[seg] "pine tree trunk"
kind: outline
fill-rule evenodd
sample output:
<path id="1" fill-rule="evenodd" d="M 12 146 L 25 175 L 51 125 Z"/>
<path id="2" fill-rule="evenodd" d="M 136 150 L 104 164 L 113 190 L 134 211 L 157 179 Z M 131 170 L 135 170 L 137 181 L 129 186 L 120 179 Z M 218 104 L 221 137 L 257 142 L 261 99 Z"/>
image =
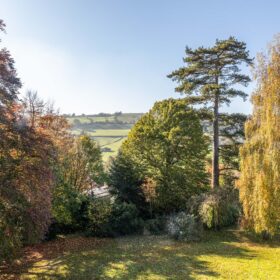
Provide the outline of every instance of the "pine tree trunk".
<path id="1" fill-rule="evenodd" d="M 213 148 L 212 167 L 212 188 L 214 189 L 219 187 L 219 111 L 218 113 L 219 105 L 219 96 L 218 92 L 215 96 L 214 106 L 214 110 L 213 129 Z"/>

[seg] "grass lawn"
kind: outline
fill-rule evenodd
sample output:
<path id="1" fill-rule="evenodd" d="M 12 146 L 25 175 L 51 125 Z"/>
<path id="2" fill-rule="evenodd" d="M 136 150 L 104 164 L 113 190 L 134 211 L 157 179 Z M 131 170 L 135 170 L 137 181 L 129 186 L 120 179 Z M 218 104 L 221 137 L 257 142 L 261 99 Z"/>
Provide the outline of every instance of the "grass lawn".
<path id="1" fill-rule="evenodd" d="M 239 231 L 228 231 L 216 233 L 208 233 L 203 242 L 195 243 L 175 242 L 164 236 L 152 236 L 130 237 L 111 239 L 104 239 L 73 237 L 68 237 L 63 241 L 54 241 L 31 247 L 25 249 L 22 258 L 9 270 L 2 274 L 3 279 L 131 279 L 183 279 L 262 279 L 267 280 L 280 279 L 280 243 L 275 242 L 263 244 L 252 241 Z"/>

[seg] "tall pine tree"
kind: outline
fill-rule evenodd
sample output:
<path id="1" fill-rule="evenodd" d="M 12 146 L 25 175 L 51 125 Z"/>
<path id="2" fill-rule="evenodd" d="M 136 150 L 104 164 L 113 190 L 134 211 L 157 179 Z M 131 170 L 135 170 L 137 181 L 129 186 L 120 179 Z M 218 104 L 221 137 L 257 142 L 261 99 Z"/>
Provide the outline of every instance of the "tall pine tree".
<path id="1" fill-rule="evenodd" d="M 176 91 L 187 95 L 187 99 L 190 104 L 202 104 L 206 107 L 210 107 L 212 111 L 211 121 L 213 125 L 213 147 L 212 170 L 212 188 L 219 187 L 219 110 L 222 104 L 230 104 L 232 98 L 239 96 L 244 98 L 248 95 L 234 86 L 238 84 L 246 86 L 250 81 L 249 76 L 241 73 L 240 64 L 244 63 L 248 65 L 253 63 L 246 48 L 246 44 L 237 40 L 233 37 L 230 37 L 226 40 L 217 40 L 214 46 L 209 48 L 201 47 L 194 50 L 188 47 L 186 49 L 186 57 L 183 59 L 186 65 L 171 73 L 168 77 L 180 84 L 176 87 Z"/>
<path id="2" fill-rule="evenodd" d="M 245 130 L 246 141 L 241 149 L 241 175 L 239 183 L 240 194 L 240 198 L 243 204 L 245 224 L 250 229 L 258 233 L 267 233 L 271 235 L 275 234 L 279 228 L 280 222 L 280 124 L 280 38 L 270 47 L 268 57 L 260 56 L 258 67 L 256 67 L 256 79 L 258 83 L 257 88 L 252 97 L 254 108 L 252 118 L 246 122 Z"/>

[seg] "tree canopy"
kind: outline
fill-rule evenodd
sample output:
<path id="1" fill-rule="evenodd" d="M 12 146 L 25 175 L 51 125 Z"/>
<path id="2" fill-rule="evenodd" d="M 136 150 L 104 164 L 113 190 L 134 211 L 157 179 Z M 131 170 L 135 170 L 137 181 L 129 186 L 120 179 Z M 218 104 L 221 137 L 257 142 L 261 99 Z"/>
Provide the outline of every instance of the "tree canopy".
<path id="1" fill-rule="evenodd" d="M 168 77 L 179 84 L 176 88 L 176 91 L 185 94 L 189 104 L 201 104 L 207 107 L 210 106 L 212 113 L 211 120 L 213 124 L 213 148 L 212 171 L 212 187 L 219 187 L 219 109 L 222 104 L 230 104 L 232 98 L 239 96 L 246 99 L 247 94 L 234 86 L 238 84 L 245 86 L 250 82 L 249 76 L 241 73 L 240 63 L 244 63 L 250 65 L 252 61 L 246 48 L 246 44 L 231 36 L 227 40 L 217 40 L 214 46 L 209 48 L 201 47 L 194 50 L 188 47 L 186 49 L 186 56 L 184 59 L 186 66 L 172 72 Z"/>
<path id="2" fill-rule="evenodd" d="M 258 85 L 252 97 L 253 107 L 253 116 L 246 122 L 245 129 L 246 140 L 241 149 L 241 177 L 239 182 L 240 198 L 243 204 L 245 224 L 248 228 L 258 233 L 268 233 L 272 235 L 276 233 L 279 228 L 280 220 L 280 190 L 279 186 L 280 178 L 280 98 L 279 90 L 280 86 L 280 40 L 278 39 L 270 46 L 268 56 L 260 55 L 258 65 L 255 70 L 255 74 Z"/>
<path id="3" fill-rule="evenodd" d="M 152 109 L 140 119 L 132 129 L 127 139 L 122 146 L 121 152 L 131 158 L 132 161 L 145 181 L 152 179 L 155 190 L 155 196 L 154 200 L 156 207 L 168 212 L 182 207 L 189 197 L 206 189 L 208 182 L 205 166 L 205 158 L 208 151 L 207 139 L 204 135 L 199 119 L 195 111 L 187 106 L 186 100 L 178 100 L 170 99 L 159 102 L 156 102 Z"/>

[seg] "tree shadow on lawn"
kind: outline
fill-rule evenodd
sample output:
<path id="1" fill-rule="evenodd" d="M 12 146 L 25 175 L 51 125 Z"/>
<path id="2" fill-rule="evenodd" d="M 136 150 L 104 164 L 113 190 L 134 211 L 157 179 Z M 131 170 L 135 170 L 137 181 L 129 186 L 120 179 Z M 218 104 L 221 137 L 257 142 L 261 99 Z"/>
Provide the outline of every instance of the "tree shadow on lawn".
<path id="1" fill-rule="evenodd" d="M 250 259 L 254 258 L 254 254 L 248 250 L 228 243 L 237 240 L 234 234 L 211 234 L 209 238 L 202 242 L 198 243 L 175 242 L 170 240 L 166 237 L 132 237 L 120 238 L 113 240 L 108 238 L 107 242 L 99 245 L 93 249 L 85 249 L 74 252 L 69 252 L 62 256 L 53 259 L 46 263 L 37 263 L 25 270 L 26 275 L 33 279 L 135 279 L 180 279 L 189 280 L 196 279 L 196 276 L 211 277 L 218 277 L 219 275 L 210 269 L 208 262 L 199 259 L 201 255 L 214 256 L 221 256 L 227 258 L 235 258 Z"/>
<path id="2" fill-rule="evenodd" d="M 17 259 L 11 262 L 4 263 L 0 263 L 0 280 L 20 279 L 20 275 L 27 272 L 33 265 L 41 261 L 48 261 L 53 260 L 62 256 L 68 252 L 77 252 L 89 250 L 97 247 L 108 242 L 106 239 L 87 238 L 80 236 L 69 236 L 66 238 L 59 238 L 55 240 L 50 241 L 24 247 L 21 251 Z"/>
<path id="3" fill-rule="evenodd" d="M 279 248 L 280 246 L 280 235 L 278 234 L 271 238 L 263 239 L 265 238 L 260 235 L 257 235 L 253 233 L 249 232 L 244 232 L 243 231 L 241 240 L 244 242 L 249 243 L 256 245 L 260 245 L 266 247 L 275 248 Z"/>

